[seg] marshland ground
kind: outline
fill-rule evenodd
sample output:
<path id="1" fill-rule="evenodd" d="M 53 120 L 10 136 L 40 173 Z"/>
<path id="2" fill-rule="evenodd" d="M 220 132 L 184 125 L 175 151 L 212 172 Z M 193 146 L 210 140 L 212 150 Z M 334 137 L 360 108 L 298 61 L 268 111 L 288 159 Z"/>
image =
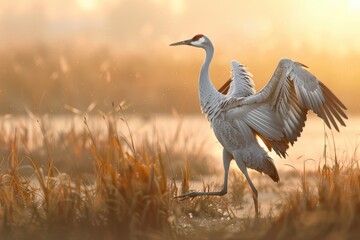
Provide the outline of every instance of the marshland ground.
<path id="1" fill-rule="evenodd" d="M 235 166 L 231 168 L 228 194 L 223 197 L 208 197 L 179 201 L 173 197 L 190 190 L 212 191 L 222 187 L 221 148 L 213 137 L 205 119 L 201 116 L 166 116 L 150 119 L 127 114 L 126 105 L 114 105 L 111 112 L 107 113 L 50 117 L 46 115 L 12 116 L 2 117 L 0 126 L 2 162 L 1 166 L 0 215 L 0 235 L 6 239 L 77 239 L 86 237 L 92 239 L 261 239 L 353 239 L 359 237 L 360 171 L 358 163 L 359 157 L 356 140 L 357 125 L 350 125 L 351 131 L 344 131 L 347 136 L 342 138 L 328 130 L 324 131 L 321 121 L 312 118 L 308 120 L 310 130 L 303 133 L 304 142 L 300 142 L 292 148 L 308 149 L 301 154 L 286 160 L 275 158 L 281 177 L 280 184 L 273 183 L 270 178 L 255 172 L 250 172 L 259 191 L 260 218 L 255 218 L 250 190 L 243 176 Z M 316 148 L 316 132 L 323 140 L 321 148 Z M 360 120 L 354 115 L 351 124 Z M 316 130 L 310 125 L 319 125 Z"/>

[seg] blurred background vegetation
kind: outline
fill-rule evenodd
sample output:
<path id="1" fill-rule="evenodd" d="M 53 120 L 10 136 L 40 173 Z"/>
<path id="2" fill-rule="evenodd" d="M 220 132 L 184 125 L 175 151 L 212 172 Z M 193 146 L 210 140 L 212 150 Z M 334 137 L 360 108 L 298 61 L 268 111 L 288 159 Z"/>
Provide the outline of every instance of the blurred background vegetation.
<path id="1" fill-rule="evenodd" d="M 96 0 L 52 1 L 33 0 L 25 1 L 1 1 L 0 7 L 0 113 L 23 114 L 26 108 L 35 113 L 48 113 L 59 114 L 67 112 L 65 105 L 73 106 L 83 111 L 93 102 L 98 109 L 109 109 L 112 102 L 127 101 L 131 106 L 132 111 L 140 114 L 169 113 L 173 108 L 182 113 L 200 113 L 197 101 L 197 77 L 204 55 L 195 49 L 169 47 L 169 43 L 191 37 L 200 32 L 206 34 L 213 40 L 216 50 L 211 73 L 214 84 L 218 87 L 229 78 L 229 61 L 234 58 L 248 66 L 253 74 L 258 90 L 267 82 L 281 57 L 290 57 L 308 65 L 313 73 L 330 87 L 344 102 L 352 112 L 359 112 L 360 108 L 355 99 L 360 88 L 360 42 L 359 18 L 360 4 L 356 1 L 319 1 L 315 3 L 308 1 L 271 1 L 246 3 L 242 1 L 225 1 L 220 12 L 217 4 L 204 1 L 170 0 L 100 1 Z"/>

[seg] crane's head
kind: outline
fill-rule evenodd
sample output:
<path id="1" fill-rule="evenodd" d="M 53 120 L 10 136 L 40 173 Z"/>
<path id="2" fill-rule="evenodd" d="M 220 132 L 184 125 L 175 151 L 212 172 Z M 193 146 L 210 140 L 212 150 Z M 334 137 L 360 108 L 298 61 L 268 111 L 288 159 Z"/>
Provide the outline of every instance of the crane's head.
<path id="1" fill-rule="evenodd" d="M 207 46 L 211 45 L 211 43 L 209 39 L 205 36 L 202 34 L 198 34 L 193 37 L 193 38 L 186 40 L 170 44 L 170 46 L 187 45 L 197 47 L 204 48 Z"/>

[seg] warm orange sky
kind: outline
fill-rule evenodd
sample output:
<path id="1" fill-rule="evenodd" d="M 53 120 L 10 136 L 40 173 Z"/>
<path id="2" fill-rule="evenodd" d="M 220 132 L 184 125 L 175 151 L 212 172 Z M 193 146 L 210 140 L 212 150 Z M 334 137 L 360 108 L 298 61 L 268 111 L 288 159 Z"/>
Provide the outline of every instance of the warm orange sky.
<path id="1" fill-rule="evenodd" d="M 0 32 L 2 41 L 22 41 L 24 37 L 46 39 L 51 38 L 57 40 L 69 37 L 77 37 L 86 36 L 86 38 L 95 41 L 115 41 L 122 45 L 123 49 L 135 51 L 143 46 L 160 47 L 180 38 L 189 37 L 196 33 L 203 33 L 210 36 L 214 41 L 222 42 L 224 50 L 233 49 L 234 41 L 230 41 L 231 36 L 239 42 L 253 42 L 261 50 L 265 51 L 275 45 L 279 38 L 284 38 L 294 48 L 298 48 L 304 43 L 309 44 L 318 50 L 330 50 L 340 54 L 345 54 L 351 51 L 360 52 L 360 0 L 286 0 L 269 0 L 257 1 L 223 0 L 220 5 L 218 1 L 198 0 L 108 0 L 31 0 L 0 1 Z"/>

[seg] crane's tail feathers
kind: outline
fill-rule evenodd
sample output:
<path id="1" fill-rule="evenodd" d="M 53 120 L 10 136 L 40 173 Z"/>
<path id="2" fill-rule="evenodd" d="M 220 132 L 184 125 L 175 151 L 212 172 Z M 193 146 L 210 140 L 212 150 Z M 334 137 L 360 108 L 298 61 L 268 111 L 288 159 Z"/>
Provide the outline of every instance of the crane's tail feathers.
<path id="1" fill-rule="evenodd" d="M 263 172 L 269 176 L 274 182 L 279 182 L 280 179 L 276 168 L 272 158 L 269 156 L 265 156 L 265 158 L 263 162 L 264 163 L 262 171 Z"/>

